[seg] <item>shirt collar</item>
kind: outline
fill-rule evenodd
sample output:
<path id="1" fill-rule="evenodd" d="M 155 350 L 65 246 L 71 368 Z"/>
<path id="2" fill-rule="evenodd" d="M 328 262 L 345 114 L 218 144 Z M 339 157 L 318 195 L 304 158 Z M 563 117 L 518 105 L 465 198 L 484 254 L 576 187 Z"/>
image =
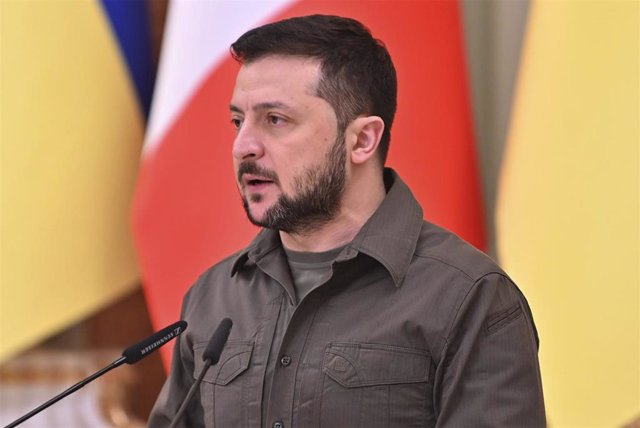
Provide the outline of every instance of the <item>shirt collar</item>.
<path id="1" fill-rule="evenodd" d="M 384 176 L 387 193 L 382 203 L 357 234 L 351 243 L 347 245 L 337 258 L 337 262 L 353 259 L 361 252 L 381 263 L 389 273 L 397 288 L 401 285 L 413 257 L 423 222 L 423 211 L 408 187 L 393 169 L 385 168 Z M 277 231 L 267 229 L 263 229 L 248 247 L 237 255 L 234 261 L 231 272 L 231 277 L 248 263 L 254 264 L 265 255 L 282 245 Z"/>
<path id="2" fill-rule="evenodd" d="M 246 265 L 254 264 L 267 254 L 281 246 L 279 234 L 277 231 L 269 229 L 262 229 L 254 239 L 250 245 L 236 255 L 232 265 L 231 276 L 233 276 Z"/>
<path id="3" fill-rule="evenodd" d="M 371 218 L 367 221 L 350 245 L 351 249 L 351 254 L 342 253 L 348 258 L 355 257 L 356 252 L 361 252 L 373 258 L 383 265 L 391 276 L 397 288 L 401 285 L 413 257 L 423 222 L 423 214 L 422 209 L 407 186 L 394 170 L 385 167 L 384 177 L 387 193 L 383 201 Z"/>

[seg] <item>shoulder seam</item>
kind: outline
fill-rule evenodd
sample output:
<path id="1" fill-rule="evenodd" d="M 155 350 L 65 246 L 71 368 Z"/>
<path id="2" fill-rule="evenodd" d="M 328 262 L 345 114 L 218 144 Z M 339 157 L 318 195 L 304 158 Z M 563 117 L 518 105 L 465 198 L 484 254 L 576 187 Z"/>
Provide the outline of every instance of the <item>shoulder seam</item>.
<path id="1" fill-rule="evenodd" d="M 473 277 L 468 274 L 468 273 L 457 266 L 454 265 L 438 257 L 421 254 L 420 254 L 416 252 L 414 256 L 426 259 L 430 259 L 435 260 L 454 269 L 458 271 L 464 275 L 468 278 L 473 281 L 475 281 Z"/>

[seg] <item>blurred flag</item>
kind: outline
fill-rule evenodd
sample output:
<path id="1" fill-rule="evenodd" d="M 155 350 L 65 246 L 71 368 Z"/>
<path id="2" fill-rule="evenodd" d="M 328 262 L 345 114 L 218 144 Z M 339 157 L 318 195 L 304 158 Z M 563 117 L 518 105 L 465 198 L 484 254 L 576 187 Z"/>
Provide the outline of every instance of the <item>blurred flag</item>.
<path id="1" fill-rule="evenodd" d="M 160 327 L 178 317 L 182 295 L 204 269 L 248 244 L 257 231 L 246 219 L 236 188 L 232 166 L 231 149 L 235 133 L 230 121 L 228 105 L 239 66 L 229 56 L 229 45 L 247 30 L 264 23 L 288 17 L 318 13 L 348 16 L 360 20 L 385 42 L 395 62 L 399 79 L 399 107 L 391 144 L 389 162 L 408 182 L 423 205 L 426 217 L 455 231 L 480 248 L 486 244 L 470 111 L 470 105 L 458 3 L 425 1 L 266 1 L 242 2 L 243 13 L 238 13 L 238 3 L 233 1 L 194 2 L 177 0 L 171 3 L 151 118 L 146 139 L 134 207 L 134 227 L 147 297 L 155 324 Z"/>
<path id="2" fill-rule="evenodd" d="M 149 104 L 153 76 L 144 2 L 55 1 L 4 1 L 0 3 L 2 51 L 1 80 L 2 142 L 2 251 L 0 257 L 0 361 L 5 359 L 46 337 L 91 314 L 134 288 L 138 282 L 138 271 L 129 228 L 129 211 L 145 123 L 144 106 Z"/>
<path id="3" fill-rule="evenodd" d="M 531 4 L 529 25 L 511 129 L 502 177 L 498 210 L 499 252 L 505 267 L 524 290 L 532 306 L 541 339 L 540 357 L 549 421 L 552 426 L 620 426 L 640 413 L 640 339 L 639 274 L 640 258 L 639 161 L 640 81 L 639 30 L 640 2 L 556 2 L 538 1 Z"/>

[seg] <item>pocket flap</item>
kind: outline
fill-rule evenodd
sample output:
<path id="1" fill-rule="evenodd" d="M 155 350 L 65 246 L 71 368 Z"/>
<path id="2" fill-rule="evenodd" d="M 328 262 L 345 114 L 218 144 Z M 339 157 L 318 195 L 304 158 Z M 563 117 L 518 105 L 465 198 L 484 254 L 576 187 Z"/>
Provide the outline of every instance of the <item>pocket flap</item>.
<path id="1" fill-rule="evenodd" d="M 210 367 L 203 379 L 204 382 L 213 383 L 220 385 L 226 385 L 246 370 L 249 366 L 254 345 L 254 341 L 231 341 L 226 343 L 224 347 L 218 363 Z M 207 343 L 202 343 L 194 345 L 194 363 L 195 367 L 194 374 L 194 378 L 200 374 L 204 366 L 204 362 L 202 356 Z"/>
<path id="2" fill-rule="evenodd" d="M 323 361 L 323 372 L 344 387 L 355 387 L 390 384 L 398 384 L 426 382 L 428 378 L 430 363 L 429 353 L 424 350 L 387 345 L 351 342 L 335 342 L 327 344 Z"/>

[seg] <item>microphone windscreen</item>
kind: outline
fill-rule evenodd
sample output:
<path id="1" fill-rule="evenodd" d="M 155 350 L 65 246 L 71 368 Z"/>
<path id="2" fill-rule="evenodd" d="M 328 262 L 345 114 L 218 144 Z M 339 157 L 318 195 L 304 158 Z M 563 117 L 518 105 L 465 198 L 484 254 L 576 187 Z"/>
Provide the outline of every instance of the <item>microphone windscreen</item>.
<path id="1" fill-rule="evenodd" d="M 137 343 L 125 349 L 122 354 L 127 364 L 132 364 L 137 362 L 184 332 L 187 327 L 187 322 L 182 320 L 170 325 Z"/>
<path id="2" fill-rule="evenodd" d="M 213 334 L 203 354 L 203 361 L 210 360 L 212 366 L 218 362 L 224 346 L 228 338 L 233 322 L 228 318 L 224 318 L 221 322 Z"/>

